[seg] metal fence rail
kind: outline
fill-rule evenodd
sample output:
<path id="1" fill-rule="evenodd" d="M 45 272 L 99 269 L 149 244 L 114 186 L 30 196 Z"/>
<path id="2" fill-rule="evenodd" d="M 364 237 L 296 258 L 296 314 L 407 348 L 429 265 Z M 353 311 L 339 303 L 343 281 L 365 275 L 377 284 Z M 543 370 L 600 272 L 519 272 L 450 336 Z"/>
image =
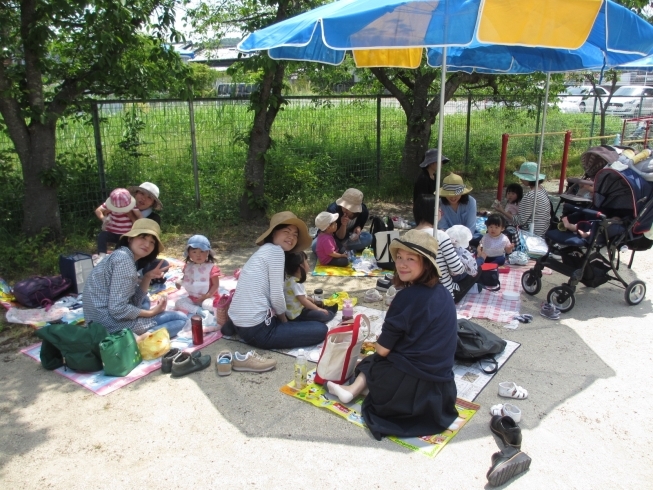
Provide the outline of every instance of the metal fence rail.
<path id="1" fill-rule="evenodd" d="M 99 101 L 89 103 L 86 111 L 60 121 L 57 131 L 57 163 L 65 169 L 65 181 L 60 185 L 58 195 L 64 224 L 74 230 L 95 230 L 98 224 L 92 212 L 108 195 L 111 189 L 152 181 L 160 187 L 167 225 L 183 225 L 192 215 L 209 217 L 216 222 L 236 220 L 244 180 L 243 171 L 247 148 L 246 143 L 253 113 L 248 110 L 248 100 L 218 98 L 201 100 Z M 389 96 L 288 97 L 288 105 L 279 113 L 273 127 L 274 146 L 268 153 L 265 174 L 267 195 L 272 203 L 307 202 L 322 197 L 339 195 L 346 187 L 357 186 L 366 191 L 377 190 L 381 195 L 408 194 L 408 186 L 398 178 L 406 126 L 405 115 L 396 100 Z M 478 186 L 491 187 L 496 181 L 503 133 L 531 133 L 540 131 L 542 99 L 519 103 L 505 98 L 495 100 L 469 94 L 452 100 L 445 107 L 445 131 L 444 152 L 451 160 L 450 169 L 463 173 Z M 7 135 L 0 133 L 0 227 L 9 233 L 20 229 L 22 218 L 22 172 Z M 591 112 L 570 114 L 551 109 L 547 119 L 547 132 L 573 131 L 574 137 L 591 136 L 598 124 Z M 516 139 L 511 145 L 508 160 L 508 171 L 522 161 L 535 159 L 539 145 L 538 137 Z M 544 144 L 544 164 L 554 176 L 562 155 L 564 135 L 546 136 Z M 608 116 L 606 132 L 613 135 L 621 131 L 621 118 Z M 585 141 L 571 145 L 571 161 L 592 143 Z M 436 146 L 434 130 L 430 146 Z"/>

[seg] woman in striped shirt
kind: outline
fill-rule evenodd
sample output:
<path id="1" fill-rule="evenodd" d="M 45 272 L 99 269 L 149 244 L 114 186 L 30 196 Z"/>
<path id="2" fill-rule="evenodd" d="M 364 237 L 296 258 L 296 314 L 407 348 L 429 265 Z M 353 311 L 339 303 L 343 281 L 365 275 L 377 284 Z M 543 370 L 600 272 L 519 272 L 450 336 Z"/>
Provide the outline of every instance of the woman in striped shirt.
<path id="1" fill-rule="evenodd" d="M 477 282 L 478 276 L 471 276 L 467 274 L 458 254 L 453 246 L 449 237 L 446 232 L 438 229 L 436 238 L 439 244 L 436 260 L 441 273 L 440 282 L 447 288 L 454 298 L 454 302 L 458 303 Z M 435 196 L 431 194 L 422 194 L 418 199 L 414 207 L 414 219 L 417 224 L 416 229 L 429 234 L 433 237 L 434 223 L 434 218 Z M 442 208 L 439 209 L 440 219 L 442 216 Z"/>
<path id="2" fill-rule="evenodd" d="M 300 321 L 288 322 L 285 314 L 286 304 L 284 293 L 284 278 L 285 252 L 295 252 L 302 251 L 311 245 L 311 238 L 305 223 L 290 212 L 286 211 L 273 215 L 269 228 L 257 239 L 256 244 L 260 247 L 248 260 L 241 271 L 233 298 L 229 308 L 229 319 L 221 329 L 224 335 L 238 334 L 245 342 L 255 347 L 266 349 L 274 349 L 312 346 L 324 341 L 328 329 L 324 323 L 315 321 Z"/>
<path id="3" fill-rule="evenodd" d="M 519 227 L 523 230 L 530 231 L 531 222 L 534 222 L 534 234 L 540 236 L 544 236 L 550 225 L 551 215 L 551 203 L 547 191 L 540 186 L 546 178 L 545 174 L 537 174 L 537 163 L 533 162 L 524 162 L 518 171 L 514 172 L 513 175 L 517 176 L 521 181 L 523 185 L 527 185 L 530 189 L 524 196 L 518 205 L 518 214 L 513 217 L 505 212 L 500 206 L 495 209 L 501 213 L 514 225 Z M 534 201 L 536 205 L 534 221 L 533 218 L 533 211 Z M 538 184 L 537 193 L 535 191 L 536 182 Z"/>

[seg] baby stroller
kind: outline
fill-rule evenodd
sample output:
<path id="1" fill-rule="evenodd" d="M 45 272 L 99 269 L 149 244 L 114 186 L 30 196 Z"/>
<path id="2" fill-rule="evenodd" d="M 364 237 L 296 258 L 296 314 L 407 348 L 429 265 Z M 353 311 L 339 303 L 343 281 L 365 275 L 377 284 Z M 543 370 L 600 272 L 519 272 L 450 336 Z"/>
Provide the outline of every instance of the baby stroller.
<path id="1" fill-rule="evenodd" d="M 537 260 L 535 266 L 523 274 L 521 281 L 524 291 L 530 295 L 539 294 L 542 284 L 542 269 L 547 267 L 568 277 L 568 283 L 552 288 L 547 295 L 547 300 L 563 312 L 568 312 L 574 307 L 576 286 L 581 283 L 589 287 L 597 287 L 611 280 L 625 289 L 625 300 L 630 305 L 637 305 L 645 298 L 646 284 L 639 279 L 628 283 L 619 275 L 620 252 L 626 249 L 638 251 L 651 249 L 653 242 L 643 234 L 650 231 L 653 221 L 653 186 L 630 168 L 620 171 L 607 166 L 596 174 L 594 182 L 595 190 L 591 208 L 583 208 L 566 203 L 563 208 L 563 215 L 575 216 L 579 227 L 584 227 L 590 234 L 584 238 L 572 231 L 548 230 L 545 235 L 548 250 L 546 254 Z M 560 260 L 553 258 L 552 254 L 559 254 Z"/>

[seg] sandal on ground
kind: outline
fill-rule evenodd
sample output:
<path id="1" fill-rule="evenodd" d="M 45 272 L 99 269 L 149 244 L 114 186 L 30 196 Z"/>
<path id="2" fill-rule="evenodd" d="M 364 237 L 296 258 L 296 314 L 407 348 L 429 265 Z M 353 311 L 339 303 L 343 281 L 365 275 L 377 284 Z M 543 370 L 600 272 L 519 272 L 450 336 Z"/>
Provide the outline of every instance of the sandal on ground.
<path id="1" fill-rule="evenodd" d="M 216 365 L 217 371 L 219 376 L 226 376 L 231 374 L 232 368 L 233 357 L 231 351 L 227 350 L 224 350 L 218 353 Z"/>
<path id="2" fill-rule="evenodd" d="M 365 303 L 366 302 L 374 302 L 381 301 L 383 298 L 380 292 L 375 289 L 371 289 L 366 291 L 364 298 Z"/>
<path id="3" fill-rule="evenodd" d="M 525 399 L 529 396 L 527 390 L 522 387 L 517 385 L 513 382 L 500 382 L 498 390 L 498 395 L 504 397 L 518 399 Z"/>
<path id="4" fill-rule="evenodd" d="M 491 415 L 507 416 L 513 419 L 515 423 L 519 423 L 521 420 L 521 416 L 522 412 L 518 407 L 512 404 L 507 403 L 505 404 L 499 404 L 491 406 L 490 411 Z"/>
<path id="5" fill-rule="evenodd" d="M 521 323 L 525 323 L 525 324 L 529 323 L 533 320 L 533 316 L 529 314 L 525 314 L 521 315 L 518 315 L 514 317 L 514 320 L 516 320 Z"/>

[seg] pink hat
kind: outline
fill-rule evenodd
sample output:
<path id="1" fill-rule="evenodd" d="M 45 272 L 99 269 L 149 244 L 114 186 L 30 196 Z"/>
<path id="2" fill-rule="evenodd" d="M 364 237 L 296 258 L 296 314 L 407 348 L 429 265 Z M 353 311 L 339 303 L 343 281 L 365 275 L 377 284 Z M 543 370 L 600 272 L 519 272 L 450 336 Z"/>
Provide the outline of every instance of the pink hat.
<path id="1" fill-rule="evenodd" d="M 117 188 L 112 191 L 108 199 L 106 200 L 105 205 L 110 211 L 118 213 L 126 213 L 132 210 L 135 206 L 136 202 L 134 198 L 126 188 Z"/>

